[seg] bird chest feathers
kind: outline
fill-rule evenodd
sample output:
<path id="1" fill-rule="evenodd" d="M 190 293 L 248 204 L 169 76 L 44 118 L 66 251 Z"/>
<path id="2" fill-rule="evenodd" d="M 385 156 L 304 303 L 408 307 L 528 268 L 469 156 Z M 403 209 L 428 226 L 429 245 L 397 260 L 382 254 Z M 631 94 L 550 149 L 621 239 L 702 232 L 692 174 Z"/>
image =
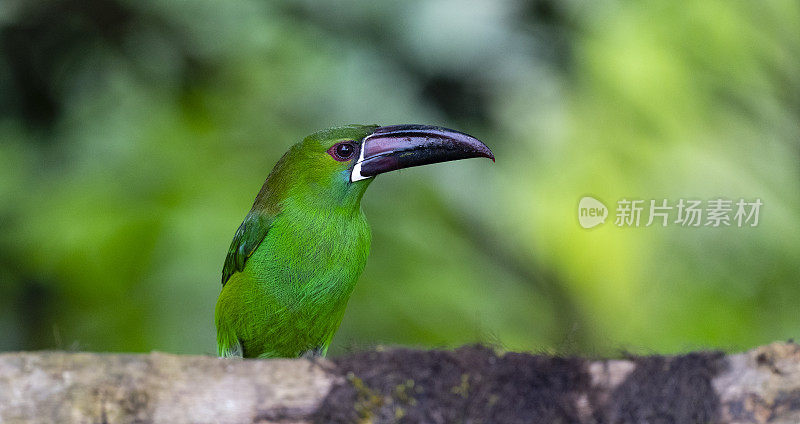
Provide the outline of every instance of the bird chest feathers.
<path id="1" fill-rule="evenodd" d="M 370 230 L 362 213 L 347 216 L 335 213 L 315 211 L 315 213 L 290 212 L 282 213 L 277 217 L 265 239 L 250 259 L 247 271 L 252 275 L 266 295 L 272 297 L 280 306 L 292 311 L 323 312 L 319 309 L 336 308 L 341 302 L 345 303 L 365 265 L 370 243 Z"/>

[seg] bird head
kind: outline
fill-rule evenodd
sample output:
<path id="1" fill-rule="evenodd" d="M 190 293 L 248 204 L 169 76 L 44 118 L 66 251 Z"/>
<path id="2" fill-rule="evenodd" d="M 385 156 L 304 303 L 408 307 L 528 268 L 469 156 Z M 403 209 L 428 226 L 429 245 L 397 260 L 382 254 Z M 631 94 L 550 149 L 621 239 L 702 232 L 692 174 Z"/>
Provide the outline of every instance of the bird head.
<path id="1" fill-rule="evenodd" d="M 332 128 L 314 133 L 292 147 L 276 165 L 265 185 L 266 192 L 283 192 L 282 198 L 301 198 L 306 205 L 321 202 L 317 207 L 343 207 L 353 210 L 357 209 L 364 192 L 375 176 L 395 170 L 434 163 L 477 157 L 495 158 L 489 148 L 474 137 L 460 132 L 439 127 L 423 125 L 394 125 L 388 126 L 366 125 L 350 125 Z"/>

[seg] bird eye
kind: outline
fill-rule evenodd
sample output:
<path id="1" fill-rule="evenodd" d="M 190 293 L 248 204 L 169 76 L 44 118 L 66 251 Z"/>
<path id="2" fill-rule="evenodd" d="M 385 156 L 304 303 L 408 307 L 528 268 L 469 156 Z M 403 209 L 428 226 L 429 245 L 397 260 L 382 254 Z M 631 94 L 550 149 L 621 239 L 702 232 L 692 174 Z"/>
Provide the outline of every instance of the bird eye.
<path id="1" fill-rule="evenodd" d="M 343 143 L 338 143 L 331 147 L 328 152 L 332 157 L 338 161 L 346 161 L 350 159 L 354 154 L 356 149 L 354 145 L 350 142 L 341 142 Z"/>

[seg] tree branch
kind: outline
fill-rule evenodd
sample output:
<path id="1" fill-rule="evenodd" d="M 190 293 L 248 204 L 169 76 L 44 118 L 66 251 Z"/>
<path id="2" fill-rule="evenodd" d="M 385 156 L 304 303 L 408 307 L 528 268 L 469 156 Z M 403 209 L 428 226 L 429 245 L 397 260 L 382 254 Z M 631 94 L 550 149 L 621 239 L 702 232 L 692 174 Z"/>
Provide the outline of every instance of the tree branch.
<path id="1" fill-rule="evenodd" d="M 450 351 L 421 351 L 398 349 L 365 352 L 331 360 L 227 360 L 208 357 L 164 354 L 130 355 L 52 352 L 0 353 L 0 423 L 233 423 L 382 422 L 437 423 L 464 422 L 504 423 L 545 422 L 610 423 L 687 422 L 800 423 L 800 345 L 789 343 L 776 343 L 739 354 L 725 355 L 718 352 L 698 352 L 677 356 L 634 357 L 623 360 L 594 360 L 513 353 L 497 354 L 489 348 L 473 346 Z"/>

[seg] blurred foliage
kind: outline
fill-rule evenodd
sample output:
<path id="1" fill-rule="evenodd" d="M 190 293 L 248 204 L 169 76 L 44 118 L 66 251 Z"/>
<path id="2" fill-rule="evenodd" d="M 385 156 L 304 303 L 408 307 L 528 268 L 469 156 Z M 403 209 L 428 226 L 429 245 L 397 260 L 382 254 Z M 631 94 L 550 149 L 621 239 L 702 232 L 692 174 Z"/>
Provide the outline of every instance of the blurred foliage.
<path id="1" fill-rule="evenodd" d="M 213 314 L 222 263 L 231 238 L 273 164 L 290 145 L 315 130 L 345 123 L 429 123 L 468 131 L 494 149 L 498 162 L 469 161 L 419 168 L 379 177 L 362 204 L 374 230 L 372 253 L 332 348 L 334 354 L 379 343 L 444 346 L 480 341 L 517 349 L 599 354 L 627 350 L 671 352 L 700 347 L 741 348 L 800 335 L 800 55 L 800 7 L 796 1 L 742 2 L 474 1 L 467 8 L 461 1 L 255 1 L 5 0 L 0 3 L 0 350 L 56 348 L 119 351 L 215 352 Z M 586 194 L 602 199 L 612 210 L 617 199 L 761 198 L 764 203 L 758 228 L 619 228 L 610 223 L 588 231 L 577 225 L 577 201 Z"/>

